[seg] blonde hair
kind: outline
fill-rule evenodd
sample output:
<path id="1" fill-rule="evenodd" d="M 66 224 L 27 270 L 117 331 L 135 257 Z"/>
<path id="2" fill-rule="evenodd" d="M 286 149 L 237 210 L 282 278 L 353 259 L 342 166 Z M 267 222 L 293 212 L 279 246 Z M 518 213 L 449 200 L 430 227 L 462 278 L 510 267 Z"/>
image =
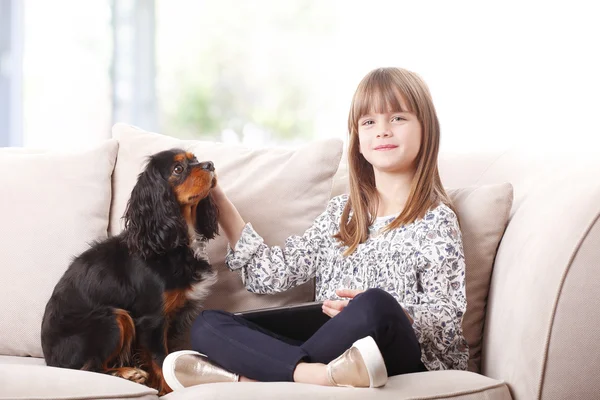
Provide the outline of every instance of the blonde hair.
<path id="1" fill-rule="evenodd" d="M 358 120 L 368 113 L 409 112 L 416 115 L 421 126 L 422 137 L 420 149 L 416 157 L 416 169 L 405 208 L 385 230 L 391 230 L 424 217 L 427 211 L 441 202 L 453 209 L 451 201 L 444 189 L 439 175 L 437 162 L 440 137 L 440 129 L 438 120 L 429 90 L 425 82 L 416 74 L 408 70 L 397 68 L 379 68 L 368 73 L 359 84 L 352 100 L 348 121 L 349 141 L 348 159 L 349 173 L 349 199 L 343 211 L 339 231 L 334 237 L 349 247 L 343 254 L 347 256 L 368 238 L 368 228 L 375 220 L 378 210 L 378 199 L 373 168 L 359 151 Z M 403 110 L 401 99 L 407 108 Z"/>

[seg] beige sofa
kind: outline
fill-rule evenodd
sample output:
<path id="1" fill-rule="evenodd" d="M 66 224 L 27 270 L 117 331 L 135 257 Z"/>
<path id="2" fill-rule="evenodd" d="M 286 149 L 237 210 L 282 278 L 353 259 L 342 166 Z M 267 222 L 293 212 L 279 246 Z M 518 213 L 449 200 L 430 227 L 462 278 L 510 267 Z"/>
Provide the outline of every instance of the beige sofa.
<path id="1" fill-rule="evenodd" d="M 467 292 L 469 307 L 464 324 L 472 355 L 469 371 L 437 371 L 393 377 L 382 389 L 332 388 L 290 383 L 205 384 L 162 397 L 166 399 L 307 399 L 589 399 L 600 398 L 600 384 L 595 380 L 600 366 L 600 346 L 595 339 L 600 331 L 600 292 L 596 289 L 600 256 L 600 161 L 584 151 L 543 153 L 516 149 L 499 154 L 440 154 L 440 170 L 444 182 L 456 203 L 463 232 L 467 265 Z M 347 173 L 340 140 L 315 141 L 295 150 L 281 148 L 257 150 L 217 143 L 182 141 L 119 124 L 113 128 L 113 139 L 90 149 L 60 153 L 26 149 L 0 149 L 0 276 L 2 283 L 0 314 L 0 399 L 157 399 L 154 389 L 102 374 L 46 367 L 41 357 L 39 330 L 43 308 L 52 289 L 73 255 L 85 249 L 90 241 L 121 231 L 121 217 L 130 190 L 147 154 L 171 147 L 182 147 L 195 152 L 199 159 L 213 159 L 222 184 L 246 220 L 251 222 L 270 244 L 282 244 L 287 236 L 301 233 L 324 208 L 330 197 L 345 192 Z M 205 307 L 232 311 L 311 300 L 315 289 L 310 283 L 278 295 L 254 295 L 244 291 L 238 275 L 227 270 L 223 262 L 226 241 L 221 237 L 210 244 L 209 255 L 220 277 Z"/>

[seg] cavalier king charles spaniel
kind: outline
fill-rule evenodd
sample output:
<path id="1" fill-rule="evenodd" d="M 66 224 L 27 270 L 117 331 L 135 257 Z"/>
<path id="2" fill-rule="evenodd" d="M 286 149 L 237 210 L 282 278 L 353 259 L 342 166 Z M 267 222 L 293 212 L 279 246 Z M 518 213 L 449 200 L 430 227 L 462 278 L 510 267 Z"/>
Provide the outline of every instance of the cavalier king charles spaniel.
<path id="1" fill-rule="evenodd" d="M 162 376 L 161 367 L 167 353 L 176 349 L 186 340 L 190 325 L 200 311 L 201 303 L 217 278 L 206 256 L 206 242 L 218 234 L 218 211 L 208 193 L 217 184 L 213 163 L 209 161 L 199 162 L 193 154 L 179 149 L 172 149 L 151 156 L 145 169 L 139 176 L 124 213 L 125 229 L 121 234 L 93 244 L 89 249 L 74 259 L 56 286 L 46 307 L 43 319 L 41 338 L 46 365 L 112 374 L 155 388 L 162 395 L 171 391 Z"/>

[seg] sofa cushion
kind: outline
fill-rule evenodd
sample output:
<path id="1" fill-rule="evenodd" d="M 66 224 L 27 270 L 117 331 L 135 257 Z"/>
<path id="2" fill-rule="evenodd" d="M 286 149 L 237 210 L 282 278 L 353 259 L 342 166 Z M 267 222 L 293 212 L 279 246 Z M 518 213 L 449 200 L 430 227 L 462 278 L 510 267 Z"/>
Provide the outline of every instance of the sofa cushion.
<path id="1" fill-rule="evenodd" d="M 495 257 L 499 244 L 507 225 L 513 200 L 513 189 L 511 184 L 506 183 L 450 189 L 447 191 L 454 204 L 462 233 L 466 268 L 466 285 L 467 309 L 463 319 L 463 331 L 469 346 L 470 357 L 469 362 L 469 371 L 480 372 L 483 331 L 487 301 Z"/>
<path id="2" fill-rule="evenodd" d="M 68 266 L 72 258 L 88 248 L 90 242 L 107 236 L 111 186 L 111 176 L 116 157 L 118 144 L 114 139 L 93 148 L 67 153 L 0 149 L 0 186 L 2 190 L 0 201 L 0 252 L 2 256 L 0 272 L 2 287 L 0 294 L 0 354 L 42 356 L 40 336 L 42 316 L 47 302 L 56 284 Z"/>
<path id="3" fill-rule="evenodd" d="M 133 399 L 154 400 L 158 399 L 156 390 L 140 384 L 134 383 L 124 379 L 104 374 L 36 365 L 19 364 L 15 363 L 3 364 L 0 360 L 0 376 L 2 376 L 2 390 L 0 390 L 0 400 L 9 399 L 13 400 L 30 399 L 51 399 L 55 400 L 68 399 Z"/>
<path id="4" fill-rule="evenodd" d="M 113 137 L 119 141 L 119 151 L 113 179 L 113 202 L 111 207 L 110 234 L 118 234 L 122 229 L 122 217 L 133 186 L 149 155 L 170 148 L 179 147 L 194 153 L 199 160 L 213 160 L 220 184 L 245 220 L 251 223 L 269 245 L 282 245 L 287 237 L 293 234 L 301 234 L 325 208 L 330 197 L 333 177 L 337 170 L 342 152 L 342 141 L 334 139 L 314 141 L 298 149 L 275 148 L 253 149 L 238 145 L 178 139 L 160 134 L 147 132 L 125 124 L 116 124 L 113 128 Z M 229 271 L 224 262 L 227 242 L 225 236 L 221 235 L 208 244 L 209 259 L 218 272 L 218 281 L 213 290 L 214 296 L 209 296 L 204 307 L 236 311 L 308 301 L 314 297 L 314 282 L 309 282 L 287 292 L 268 296 L 249 293 L 243 287 L 238 273 Z"/>
<path id="5" fill-rule="evenodd" d="M 0 355 L 0 365 L 9 364 L 37 365 L 43 366 L 46 365 L 44 358 L 33 357 L 13 356 L 8 356 Z"/>
<path id="6" fill-rule="evenodd" d="M 271 399 L 302 400 L 308 399 L 315 400 L 323 399 L 390 400 L 425 400 L 429 399 L 476 400 L 510 400 L 511 396 L 507 386 L 503 382 L 470 372 L 460 371 L 431 371 L 427 372 L 402 375 L 391 377 L 384 387 L 376 389 L 372 389 L 328 387 L 315 385 L 285 382 L 273 383 L 228 383 L 206 384 L 192 387 L 166 395 L 162 399 L 167 400 L 218 399 L 227 400 L 248 399 L 267 400 Z"/>

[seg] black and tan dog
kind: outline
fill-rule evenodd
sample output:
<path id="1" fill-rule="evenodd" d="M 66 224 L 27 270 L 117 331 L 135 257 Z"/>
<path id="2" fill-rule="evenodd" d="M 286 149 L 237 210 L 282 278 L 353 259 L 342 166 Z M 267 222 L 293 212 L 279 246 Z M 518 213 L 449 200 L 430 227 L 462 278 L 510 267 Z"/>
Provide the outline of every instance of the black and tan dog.
<path id="1" fill-rule="evenodd" d="M 205 255 L 205 243 L 218 233 L 217 210 L 208 193 L 216 184 L 213 162 L 199 162 L 194 155 L 179 149 L 156 153 L 149 160 L 146 168 L 139 176 L 124 214 L 125 228 L 121 234 L 93 244 L 91 248 L 75 258 L 58 283 L 46 307 L 42 325 L 42 346 L 46 364 L 53 366 L 107 373 L 145 384 L 164 394 L 171 391 L 162 376 L 161 369 L 164 358 L 186 334 L 216 276 Z"/>

